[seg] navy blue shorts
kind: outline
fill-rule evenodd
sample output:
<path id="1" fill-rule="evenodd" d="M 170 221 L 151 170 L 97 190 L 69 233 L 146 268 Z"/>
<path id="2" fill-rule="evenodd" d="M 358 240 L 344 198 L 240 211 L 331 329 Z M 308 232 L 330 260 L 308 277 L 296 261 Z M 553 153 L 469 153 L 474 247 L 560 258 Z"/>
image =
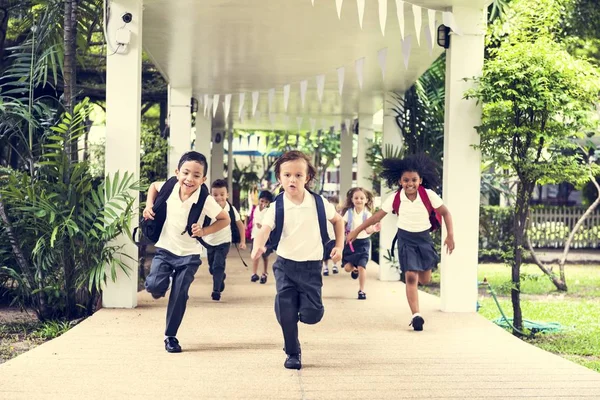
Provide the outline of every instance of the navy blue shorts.
<path id="1" fill-rule="evenodd" d="M 349 263 L 356 267 L 361 266 L 366 268 L 366 266 L 369 260 L 370 245 L 370 241 L 369 237 L 364 239 L 355 239 L 352 243 L 354 250 L 353 252 L 348 243 L 345 244 L 343 252 L 342 261 L 343 259 L 342 265 Z"/>

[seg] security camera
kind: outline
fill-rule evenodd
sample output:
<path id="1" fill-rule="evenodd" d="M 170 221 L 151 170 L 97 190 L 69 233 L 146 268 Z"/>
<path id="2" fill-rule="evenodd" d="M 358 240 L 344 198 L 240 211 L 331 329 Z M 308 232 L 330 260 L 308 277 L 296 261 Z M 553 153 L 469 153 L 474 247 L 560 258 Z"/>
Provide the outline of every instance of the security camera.
<path id="1" fill-rule="evenodd" d="M 123 22 L 126 23 L 126 24 L 131 22 L 133 18 L 132 14 L 128 12 L 127 12 L 123 14 L 122 17 Z"/>

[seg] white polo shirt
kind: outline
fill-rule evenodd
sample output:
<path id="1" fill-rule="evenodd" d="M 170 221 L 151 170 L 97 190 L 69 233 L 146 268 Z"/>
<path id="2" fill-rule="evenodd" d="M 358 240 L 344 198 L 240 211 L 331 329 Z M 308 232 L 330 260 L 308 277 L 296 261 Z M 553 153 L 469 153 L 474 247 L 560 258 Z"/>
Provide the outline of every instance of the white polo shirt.
<path id="1" fill-rule="evenodd" d="M 350 213 L 352 213 L 352 226 L 350 230 L 352 231 L 360 226 L 367 218 L 371 217 L 372 214 L 365 208 L 362 212 L 358 213 L 353 209 L 348 210 L 344 215 L 343 218 L 345 224 L 344 226 L 346 227 Z M 363 230 L 357 235 L 357 239 L 363 239 L 367 238 L 371 235 L 367 233 Z"/>
<path id="2" fill-rule="evenodd" d="M 252 228 L 251 234 L 251 238 L 254 239 L 258 233 L 260 229 L 258 226 L 259 223 L 262 227 L 262 221 L 269 207 L 269 206 L 266 207 L 262 210 L 261 211 L 257 205 L 256 211 L 255 209 Z"/>
<path id="3" fill-rule="evenodd" d="M 312 194 L 305 189 L 303 202 L 299 205 L 295 204 L 283 194 L 284 216 L 284 220 L 282 234 L 277 250 L 277 254 L 284 258 L 295 261 L 321 261 L 323 257 L 323 245 L 322 245 L 315 199 Z M 273 202 L 267 210 L 262 221 L 262 225 L 275 229 L 275 202 Z M 335 215 L 336 211 L 334 206 L 321 196 L 323 200 L 325 208 L 326 219 L 331 220 Z"/>
<path id="4" fill-rule="evenodd" d="M 400 191 L 400 204 L 397 222 L 397 227 L 403 230 L 411 232 L 422 232 L 430 229 L 431 227 L 427 210 L 419 194 L 413 202 L 406 197 L 404 190 Z M 429 189 L 426 189 L 427 194 L 433 208 L 436 209 L 443 205 L 443 201 L 436 193 Z M 388 214 L 393 212 L 393 202 L 396 194 L 394 193 L 385 200 L 380 208 Z"/>
<path id="5" fill-rule="evenodd" d="M 165 222 L 158 241 L 154 247 L 161 248 L 179 256 L 202 254 L 202 247 L 196 238 L 192 238 L 188 233 L 182 234 L 186 227 L 189 214 L 193 204 L 197 202 L 199 198 L 200 190 L 196 190 L 187 200 L 181 201 L 179 194 L 180 190 L 180 184 L 176 183 L 171 194 L 167 200 L 167 213 Z M 206 200 L 202 213 L 214 219 L 222 210 L 222 209 L 213 197 L 209 195 Z M 162 189 L 162 183 L 158 189 Z"/>
<path id="6" fill-rule="evenodd" d="M 225 243 L 230 243 L 232 240 L 231 224 L 224 228 L 212 234 L 207 235 L 203 237 L 207 244 L 215 246 Z M 233 206 L 235 221 L 240 221 L 241 219 L 237 209 Z M 223 210 L 229 214 L 230 206 L 227 202 Z M 215 223 L 217 219 L 211 219 L 211 225 Z M 200 221 L 204 221 L 204 214 L 200 217 Z"/>

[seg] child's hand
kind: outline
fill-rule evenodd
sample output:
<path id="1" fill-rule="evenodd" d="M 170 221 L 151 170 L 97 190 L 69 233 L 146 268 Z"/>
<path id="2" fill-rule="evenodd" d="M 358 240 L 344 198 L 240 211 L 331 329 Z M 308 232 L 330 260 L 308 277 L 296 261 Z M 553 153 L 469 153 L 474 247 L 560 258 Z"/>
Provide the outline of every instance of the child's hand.
<path id="1" fill-rule="evenodd" d="M 253 249 L 251 253 L 251 259 L 254 260 L 258 260 L 266 251 L 266 247 L 253 247 Z"/>
<path id="2" fill-rule="evenodd" d="M 204 236 L 203 228 L 198 225 L 197 223 L 193 223 L 191 229 L 192 227 L 192 237 L 200 237 Z"/>
<path id="3" fill-rule="evenodd" d="M 344 248 L 338 247 L 334 247 L 331 252 L 330 255 L 331 258 L 334 264 L 340 261 L 342 257 L 343 249 Z"/>
<path id="4" fill-rule="evenodd" d="M 239 244 L 239 248 L 243 250 L 247 248 L 246 244 L 247 243 L 243 242 Z"/>
<path id="5" fill-rule="evenodd" d="M 354 231 L 352 231 L 348 233 L 346 237 L 346 242 L 350 243 L 351 242 L 355 240 L 358 234 L 358 232 Z"/>
<path id="6" fill-rule="evenodd" d="M 378 232 L 381 231 L 381 223 L 377 222 L 379 223 L 376 223 L 373 227 L 374 232 Z"/>
<path id="7" fill-rule="evenodd" d="M 455 243 L 452 235 L 448 235 L 445 240 L 444 243 L 444 244 L 446 247 L 446 252 L 451 255 L 455 247 Z"/>
<path id="8" fill-rule="evenodd" d="M 152 207 L 152 206 L 147 205 L 142 214 L 143 216 L 146 220 L 151 219 L 149 220 L 154 220 L 155 213 L 153 212 Z"/>

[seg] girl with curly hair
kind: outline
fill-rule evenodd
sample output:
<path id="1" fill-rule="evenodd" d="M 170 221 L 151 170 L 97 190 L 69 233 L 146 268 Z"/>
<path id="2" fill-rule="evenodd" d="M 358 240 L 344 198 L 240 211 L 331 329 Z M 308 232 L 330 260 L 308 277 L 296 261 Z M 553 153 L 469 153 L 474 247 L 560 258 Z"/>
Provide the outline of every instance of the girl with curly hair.
<path id="1" fill-rule="evenodd" d="M 451 254 L 455 247 L 451 214 L 439 196 L 432 190 L 439 187 L 439 178 L 436 171 L 436 165 L 427 156 L 419 154 L 408 156 L 403 159 L 383 159 L 383 172 L 381 176 L 386 181 L 389 188 L 399 187 L 400 203 L 397 212 L 397 227 L 398 251 L 400 267 L 405 276 L 406 284 L 406 296 L 413 316 L 410 324 L 415 331 L 422 331 L 425 322 L 419 311 L 418 288 L 418 283 L 425 284 L 431 280 L 431 271 L 439 261 L 439 257 L 434 248 L 433 242 L 429 232 L 432 226 L 426 202 L 430 203 L 432 208 L 443 218 L 447 233 L 444 243 L 447 252 Z M 353 243 L 360 232 L 377 223 L 390 212 L 394 212 L 394 202 L 396 195 L 392 195 L 387 198 L 382 205 L 381 209 L 348 234 L 346 239 L 348 243 Z"/>

